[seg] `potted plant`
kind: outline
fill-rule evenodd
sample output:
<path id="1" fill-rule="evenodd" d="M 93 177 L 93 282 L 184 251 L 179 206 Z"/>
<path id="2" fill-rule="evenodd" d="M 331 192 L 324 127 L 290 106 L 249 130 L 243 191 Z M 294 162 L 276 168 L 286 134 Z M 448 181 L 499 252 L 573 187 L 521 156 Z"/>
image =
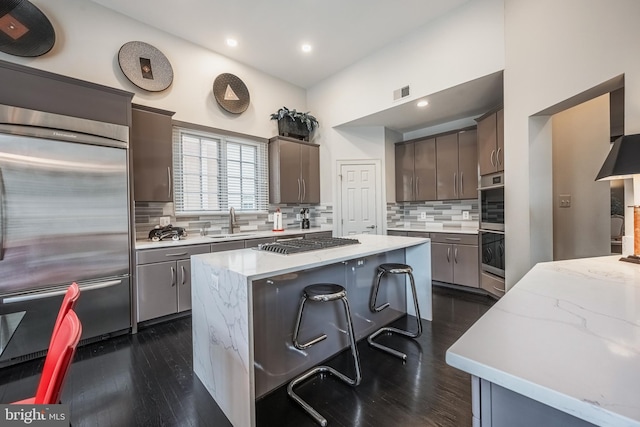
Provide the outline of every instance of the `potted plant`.
<path id="1" fill-rule="evenodd" d="M 319 125 L 318 120 L 308 112 L 299 112 L 294 109 L 291 110 L 284 106 L 271 115 L 271 120 L 278 120 L 278 132 L 280 136 L 287 136 L 309 141 L 309 136 Z"/>

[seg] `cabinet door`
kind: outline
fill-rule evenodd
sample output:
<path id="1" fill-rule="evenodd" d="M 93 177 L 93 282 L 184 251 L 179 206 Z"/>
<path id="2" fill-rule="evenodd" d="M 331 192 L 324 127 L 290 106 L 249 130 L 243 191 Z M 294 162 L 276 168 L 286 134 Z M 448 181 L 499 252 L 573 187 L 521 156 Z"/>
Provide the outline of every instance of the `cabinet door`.
<path id="1" fill-rule="evenodd" d="M 136 268 L 137 278 L 137 321 L 140 322 L 170 314 L 175 313 L 177 309 L 176 286 L 177 277 L 176 262 L 165 262 L 161 263 L 143 265 Z"/>
<path id="2" fill-rule="evenodd" d="M 504 110 L 502 109 L 496 113 L 496 134 L 497 148 L 496 155 L 497 171 L 504 171 Z"/>
<path id="3" fill-rule="evenodd" d="M 479 287 L 479 265 L 478 246 L 462 245 L 453 245 L 453 283 L 466 286 L 475 287 Z"/>
<path id="4" fill-rule="evenodd" d="M 414 146 L 413 142 L 408 144 L 400 144 L 395 146 L 395 169 L 396 191 L 396 201 L 401 202 L 410 201 L 414 201 L 414 184 L 413 180 L 414 176 Z"/>
<path id="5" fill-rule="evenodd" d="M 477 147 L 477 134 L 476 130 L 466 130 L 458 134 L 458 163 L 459 167 L 458 194 L 458 199 L 476 199 L 478 196 L 477 187 L 478 189 L 478 170 Z"/>
<path id="6" fill-rule="evenodd" d="M 299 203 L 302 190 L 300 152 L 300 144 L 278 138 L 270 143 L 270 199 L 271 203 Z"/>
<path id="7" fill-rule="evenodd" d="M 436 140 L 433 138 L 422 141 L 418 141 L 414 143 L 414 174 L 415 200 L 419 201 L 436 200 Z"/>
<path id="8" fill-rule="evenodd" d="M 449 200 L 458 198 L 458 191 L 457 191 L 459 179 L 458 170 L 458 135 L 457 133 L 436 137 L 437 165 L 437 200 Z"/>
<path id="9" fill-rule="evenodd" d="M 131 143 L 131 153 L 133 161 L 133 173 L 134 201 L 173 202 L 172 139 L 172 112 L 150 111 L 132 108 Z"/>
<path id="10" fill-rule="evenodd" d="M 497 115 L 494 113 L 477 122 L 478 152 L 478 160 L 480 175 L 484 175 L 496 172 L 496 150 L 497 140 L 496 125 Z"/>
<path id="11" fill-rule="evenodd" d="M 450 283 L 453 283 L 453 270 L 452 266 L 453 256 L 452 245 L 448 244 L 432 243 L 431 249 L 432 253 L 432 280 Z"/>
<path id="12" fill-rule="evenodd" d="M 301 202 L 306 203 L 320 203 L 320 179 L 319 156 L 319 146 L 300 144 L 301 177 L 302 181 Z"/>
<path id="13" fill-rule="evenodd" d="M 177 292 L 177 311 L 180 312 L 190 310 L 192 306 L 191 301 L 191 289 L 190 260 L 182 260 L 177 262 L 177 278 L 176 282 Z"/>

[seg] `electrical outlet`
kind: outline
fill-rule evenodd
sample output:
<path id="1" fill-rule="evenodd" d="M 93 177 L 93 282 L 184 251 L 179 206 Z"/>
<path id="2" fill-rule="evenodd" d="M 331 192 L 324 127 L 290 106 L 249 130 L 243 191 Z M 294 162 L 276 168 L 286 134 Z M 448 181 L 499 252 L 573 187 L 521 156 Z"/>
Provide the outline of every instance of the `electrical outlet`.
<path id="1" fill-rule="evenodd" d="M 160 226 L 163 227 L 167 226 L 170 224 L 171 220 L 170 216 L 162 216 L 164 217 L 160 217 Z"/>
<path id="2" fill-rule="evenodd" d="M 301 214 L 296 214 L 296 220 L 300 221 L 301 219 Z"/>
<path id="3" fill-rule="evenodd" d="M 268 222 L 273 222 L 274 220 L 274 214 L 270 213 L 268 215 Z"/>
<path id="4" fill-rule="evenodd" d="M 420 219 L 422 220 L 426 220 L 427 217 L 426 212 L 420 212 Z"/>
<path id="5" fill-rule="evenodd" d="M 403 226 L 405 227 L 403 228 L 410 228 L 411 224 L 410 222 L 404 222 Z"/>
<path id="6" fill-rule="evenodd" d="M 468 220 L 470 219 L 470 215 L 469 211 L 464 211 L 463 210 L 462 215 L 463 220 Z"/>

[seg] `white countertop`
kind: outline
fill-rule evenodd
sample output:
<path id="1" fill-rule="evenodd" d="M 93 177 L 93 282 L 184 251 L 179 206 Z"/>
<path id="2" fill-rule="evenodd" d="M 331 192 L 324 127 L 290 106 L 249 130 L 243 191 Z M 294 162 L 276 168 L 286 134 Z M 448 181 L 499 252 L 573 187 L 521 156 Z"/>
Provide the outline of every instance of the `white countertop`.
<path id="1" fill-rule="evenodd" d="M 430 241 L 430 239 L 398 236 L 370 235 L 357 235 L 348 237 L 360 240 L 360 244 L 356 244 L 289 255 L 285 255 L 253 249 L 246 249 L 194 255 L 202 261 L 244 276 L 250 280 L 254 280 L 297 271 L 301 269 L 308 269 L 336 263 L 383 252 L 410 247 L 422 244 Z"/>
<path id="2" fill-rule="evenodd" d="M 147 239 L 135 241 L 135 250 L 146 249 L 151 249 L 198 244 L 206 244 L 217 243 L 240 240 L 246 240 L 273 237 L 284 237 L 294 235 L 332 231 L 332 229 L 328 229 L 317 227 L 305 229 L 294 228 L 276 232 L 272 231 L 242 231 L 220 238 L 222 235 L 194 236 L 188 236 L 184 239 L 174 241 L 169 239 L 157 242 L 154 242 Z"/>
<path id="3" fill-rule="evenodd" d="M 387 228 L 388 231 L 413 232 L 440 233 L 467 234 L 478 234 L 478 228 L 476 223 L 476 227 L 438 227 L 412 228 Z"/>
<path id="4" fill-rule="evenodd" d="M 479 320 L 447 351 L 446 358 L 448 364 L 562 411 L 600 426 L 640 426 L 640 265 L 618 261 L 619 255 L 538 264 Z"/>

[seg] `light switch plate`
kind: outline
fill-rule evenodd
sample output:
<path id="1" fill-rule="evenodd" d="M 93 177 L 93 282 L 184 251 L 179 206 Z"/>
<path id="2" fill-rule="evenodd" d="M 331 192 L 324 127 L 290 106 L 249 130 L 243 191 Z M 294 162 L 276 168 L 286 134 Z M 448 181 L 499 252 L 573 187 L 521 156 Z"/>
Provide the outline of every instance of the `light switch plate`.
<path id="1" fill-rule="evenodd" d="M 463 210 L 462 215 L 463 220 L 468 220 L 470 219 L 470 215 L 469 211 L 464 211 Z"/>
<path id="2" fill-rule="evenodd" d="M 558 197 L 559 205 L 560 208 L 570 208 L 571 206 L 571 195 L 565 195 L 567 194 L 563 195 L 559 195 Z"/>
<path id="3" fill-rule="evenodd" d="M 170 216 L 162 216 L 164 217 L 160 217 L 160 226 L 163 227 L 164 227 L 170 224 L 171 218 L 170 220 Z"/>
<path id="4" fill-rule="evenodd" d="M 268 216 L 268 222 L 273 222 L 274 220 L 274 215 L 271 213 L 269 213 Z"/>

